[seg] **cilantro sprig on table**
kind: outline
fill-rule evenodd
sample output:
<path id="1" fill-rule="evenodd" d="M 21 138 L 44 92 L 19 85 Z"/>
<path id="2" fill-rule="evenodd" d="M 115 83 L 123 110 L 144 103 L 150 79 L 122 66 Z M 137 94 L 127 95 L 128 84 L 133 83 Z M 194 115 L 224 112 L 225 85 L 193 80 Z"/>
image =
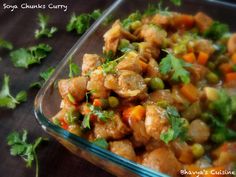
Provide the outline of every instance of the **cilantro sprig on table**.
<path id="1" fill-rule="evenodd" d="M 175 107 L 171 106 L 168 106 L 166 110 L 166 114 L 171 127 L 165 132 L 160 135 L 160 139 L 167 144 L 171 141 L 176 139 L 178 138 L 182 140 L 185 140 L 187 137 L 187 128 L 185 126 L 185 120 L 181 118 L 178 112 Z"/>
<path id="2" fill-rule="evenodd" d="M 0 48 L 4 48 L 10 50 L 14 49 L 13 48 L 13 47 L 12 43 L 8 41 L 1 38 L 0 39 Z"/>
<path id="3" fill-rule="evenodd" d="M 7 143 L 10 147 L 10 154 L 14 156 L 19 156 L 26 162 L 26 166 L 28 167 L 32 167 L 32 163 L 35 161 L 36 168 L 36 172 L 35 176 L 38 177 L 39 170 L 39 166 L 38 159 L 36 152 L 36 149 L 43 140 L 47 140 L 41 137 L 40 137 L 35 140 L 34 143 L 29 143 L 27 139 L 28 134 L 29 133 L 25 130 L 24 129 L 22 133 L 17 132 L 13 132 L 7 136 Z"/>
<path id="4" fill-rule="evenodd" d="M 189 67 L 192 65 L 188 63 L 187 63 L 180 59 L 176 58 L 173 54 L 169 53 L 168 53 L 166 57 L 162 58 L 161 62 L 160 63 L 160 70 L 161 74 L 165 75 L 166 74 L 171 74 L 171 79 L 178 82 L 180 81 L 186 84 L 190 82 L 190 76 L 189 72 L 185 69 L 185 67 Z"/>
<path id="5" fill-rule="evenodd" d="M 50 78 L 50 76 L 54 73 L 55 69 L 54 67 L 49 67 L 48 69 L 40 73 L 40 75 L 39 75 L 41 79 L 40 81 L 34 82 L 30 85 L 30 88 L 37 87 L 39 88 L 43 86 L 42 85 Z"/>
<path id="6" fill-rule="evenodd" d="M 21 91 L 15 96 L 17 97 L 13 97 L 11 93 L 10 92 L 9 84 L 10 78 L 8 75 L 4 75 L 3 83 L 2 85 L 2 89 L 0 91 L 0 107 L 3 107 L 13 109 L 17 106 L 16 105 L 21 103 L 22 102 L 26 101 L 27 97 L 27 93 L 25 91 Z"/>
<path id="7" fill-rule="evenodd" d="M 58 31 L 59 30 L 55 27 L 50 27 L 50 28 L 48 27 L 49 17 L 48 15 L 44 15 L 40 13 L 38 15 L 38 24 L 40 28 L 41 29 L 37 29 L 35 32 L 35 38 L 37 39 L 43 37 L 48 37 L 48 38 L 52 37 L 54 33 Z"/>
<path id="8" fill-rule="evenodd" d="M 90 27 L 92 19 L 93 20 L 97 20 L 101 15 L 102 14 L 100 10 L 98 9 L 96 10 L 94 10 L 91 14 L 87 13 L 83 13 L 77 16 L 74 14 L 72 15 L 70 20 L 66 27 L 67 31 L 70 32 L 74 30 L 80 35 L 81 34 L 82 34 Z"/>
<path id="9" fill-rule="evenodd" d="M 31 65 L 36 63 L 40 63 L 43 58 L 47 57 L 48 53 L 51 52 L 52 48 L 52 47 L 47 44 L 42 43 L 28 48 L 22 48 L 15 50 L 10 53 L 11 60 L 13 63 L 15 67 L 28 68 L 30 64 Z"/>

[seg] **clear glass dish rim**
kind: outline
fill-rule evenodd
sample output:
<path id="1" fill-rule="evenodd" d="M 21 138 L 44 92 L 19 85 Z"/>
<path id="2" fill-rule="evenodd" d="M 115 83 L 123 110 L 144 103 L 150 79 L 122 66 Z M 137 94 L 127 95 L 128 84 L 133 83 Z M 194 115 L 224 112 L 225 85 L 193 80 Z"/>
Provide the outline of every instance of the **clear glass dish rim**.
<path id="1" fill-rule="evenodd" d="M 107 150 L 103 149 L 84 139 L 71 133 L 52 123 L 49 119 L 44 116 L 42 109 L 42 101 L 44 96 L 46 92 L 52 85 L 56 81 L 56 77 L 57 77 L 68 62 L 70 58 L 80 47 L 86 40 L 113 11 L 116 8 L 126 0 L 117 0 L 105 10 L 103 14 L 90 28 L 87 32 L 83 34 L 58 64 L 56 68 L 54 73 L 43 86 L 36 95 L 34 103 L 34 110 L 35 116 L 37 121 L 40 125 L 46 132 L 49 131 L 54 132 L 55 134 L 79 147 L 85 147 L 89 152 L 94 154 L 101 158 L 108 160 L 123 167 L 128 170 L 130 170 L 136 174 L 141 176 L 150 177 L 168 177 L 168 175 L 150 169 L 144 166 L 131 161 L 127 159 L 117 155 Z M 236 8 L 236 4 L 231 4 L 231 3 L 213 0 L 203 0 L 207 3 L 213 3 L 225 6 Z M 187 0 L 191 2 L 194 2 L 194 0 Z"/>

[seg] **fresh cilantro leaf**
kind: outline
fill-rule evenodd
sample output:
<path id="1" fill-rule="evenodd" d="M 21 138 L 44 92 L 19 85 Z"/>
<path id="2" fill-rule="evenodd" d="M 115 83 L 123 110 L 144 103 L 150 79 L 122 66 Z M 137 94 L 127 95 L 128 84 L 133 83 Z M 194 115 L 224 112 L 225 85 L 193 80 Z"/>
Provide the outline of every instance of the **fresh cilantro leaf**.
<path id="1" fill-rule="evenodd" d="M 217 21 L 214 21 L 212 25 L 211 25 L 209 29 L 208 29 L 204 32 L 203 36 L 214 40 L 217 40 L 224 36 L 224 34 L 228 33 L 229 32 L 229 28 L 227 24 L 224 24 Z"/>
<path id="2" fill-rule="evenodd" d="M 74 30 L 79 34 L 82 34 L 90 27 L 92 19 L 93 20 L 95 20 L 101 16 L 101 13 L 99 9 L 95 10 L 90 14 L 88 13 L 83 13 L 77 16 L 74 14 L 72 15 L 70 20 L 66 27 L 67 31 L 70 32 Z"/>
<path id="3" fill-rule="evenodd" d="M 28 167 L 32 167 L 33 160 L 34 162 L 35 160 L 36 168 L 36 175 L 34 176 L 38 177 L 38 168 L 39 170 L 38 164 L 38 160 L 36 152 L 36 149 L 40 143 L 44 140 L 42 137 L 37 138 L 32 144 L 28 142 L 27 143 L 27 138 L 28 132 L 25 130 L 24 129 L 22 133 L 17 132 L 13 132 L 7 136 L 7 143 L 10 147 L 10 151 L 11 155 L 16 156 L 18 155 L 19 156 L 26 162 L 26 166 Z"/>
<path id="4" fill-rule="evenodd" d="M 11 44 L 10 42 L 0 38 L 0 48 L 4 48 L 10 50 L 14 49 L 13 48 L 12 42 Z"/>
<path id="5" fill-rule="evenodd" d="M 72 78 L 79 75 L 81 71 L 78 65 L 72 62 L 72 60 L 70 60 L 69 67 L 69 77 Z"/>
<path id="6" fill-rule="evenodd" d="M 173 55 L 169 53 L 168 53 L 166 57 L 162 58 L 162 59 L 160 63 L 160 70 L 161 74 L 165 75 L 166 74 L 170 73 L 172 74 L 171 79 L 175 81 L 180 81 L 186 84 L 190 82 L 190 78 L 189 73 L 184 67 L 188 67 L 192 65 L 190 64 L 189 64 L 180 59 L 177 58 Z"/>
<path id="7" fill-rule="evenodd" d="M 170 12 L 169 12 L 167 7 L 165 8 L 162 7 L 162 3 L 164 2 L 161 1 L 157 4 L 153 4 L 155 3 L 148 4 L 148 8 L 144 11 L 144 15 L 149 16 L 156 15 L 154 14 L 159 14 L 168 16 L 172 13 Z"/>
<path id="8" fill-rule="evenodd" d="M 54 67 L 51 67 L 49 68 L 45 71 L 41 72 L 40 75 L 41 80 L 36 82 L 33 82 L 30 86 L 30 88 L 37 87 L 39 88 L 42 87 L 43 84 L 50 78 L 53 73 L 54 73 L 55 69 Z"/>
<path id="9" fill-rule="evenodd" d="M 168 118 L 168 120 L 171 126 L 167 131 L 168 132 L 161 133 L 160 138 L 161 140 L 167 144 L 171 141 L 177 139 L 175 138 L 180 138 L 181 140 L 185 140 L 187 137 L 187 128 L 183 125 L 185 125 L 185 123 L 184 119 L 181 118 L 178 112 L 175 107 L 169 106 L 168 106 L 166 110 L 166 114 Z"/>
<path id="10" fill-rule="evenodd" d="M 93 140 L 93 144 L 94 144 L 104 149 L 108 149 L 109 144 L 108 143 L 105 138 L 97 138 L 94 142 Z"/>
<path id="11" fill-rule="evenodd" d="M 140 21 L 142 17 L 141 13 L 138 11 L 135 12 L 130 14 L 127 18 L 122 21 L 122 25 L 125 29 L 129 30 L 131 25 L 133 25 L 131 24 L 137 21 Z"/>
<path id="12" fill-rule="evenodd" d="M 174 5 L 179 6 L 181 5 L 182 1 L 183 0 L 170 0 Z"/>
<path id="13" fill-rule="evenodd" d="M 129 52 L 130 51 L 135 50 L 135 48 L 132 44 L 131 45 L 129 41 L 125 39 L 121 39 L 120 44 L 119 42 L 118 50 L 122 52 L 123 53 Z"/>
<path id="14" fill-rule="evenodd" d="M 101 17 L 102 13 L 100 9 L 98 9 L 94 10 L 91 14 L 92 15 L 90 15 L 93 20 L 96 20 Z"/>
<path id="15" fill-rule="evenodd" d="M 221 90 L 219 90 L 218 93 L 218 99 L 212 102 L 212 107 L 218 114 L 223 120 L 225 122 L 227 122 L 231 120 L 233 115 L 232 105 L 232 101 L 230 97 L 226 92 L 227 91 Z"/>
<path id="16" fill-rule="evenodd" d="M 38 38 L 36 39 L 43 37 L 44 37 L 44 36 L 49 38 L 53 36 L 53 35 L 58 29 L 55 27 L 48 28 L 49 15 L 48 17 L 48 15 L 44 15 L 40 13 L 38 15 L 38 22 L 40 29 L 37 29 L 35 32 L 35 38 Z"/>
<path id="17" fill-rule="evenodd" d="M 110 119 L 112 119 L 113 115 L 114 117 L 114 113 L 113 111 L 109 111 L 103 110 L 99 107 L 94 106 L 90 104 L 87 104 L 87 105 L 90 110 L 90 112 L 84 116 L 84 118 L 82 122 L 83 129 L 84 128 L 89 128 L 90 130 L 90 116 L 93 115 L 98 116 L 96 117 L 103 121 L 105 122 Z"/>
<path id="18" fill-rule="evenodd" d="M 15 67 L 17 67 L 28 68 L 30 64 L 31 65 L 36 63 L 40 63 L 43 58 L 47 57 L 47 55 L 52 49 L 49 45 L 45 44 L 38 44 L 40 45 L 30 47 L 28 48 L 22 48 L 15 50 L 10 53 L 11 60 L 13 63 Z"/>
<path id="19" fill-rule="evenodd" d="M 115 69 L 118 63 L 115 61 L 112 61 L 102 64 L 102 68 L 104 73 L 107 74 L 111 73 L 109 74 L 115 74 L 116 73 L 116 69 Z"/>
<path id="20" fill-rule="evenodd" d="M 25 91 L 22 91 L 17 94 L 16 98 L 15 98 L 10 94 L 9 83 L 10 77 L 8 75 L 4 75 L 3 83 L 2 88 L 0 92 L 0 107 L 4 107 L 8 108 L 13 109 L 15 108 L 17 104 L 19 104 L 27 99 L 27 95 Z"/>

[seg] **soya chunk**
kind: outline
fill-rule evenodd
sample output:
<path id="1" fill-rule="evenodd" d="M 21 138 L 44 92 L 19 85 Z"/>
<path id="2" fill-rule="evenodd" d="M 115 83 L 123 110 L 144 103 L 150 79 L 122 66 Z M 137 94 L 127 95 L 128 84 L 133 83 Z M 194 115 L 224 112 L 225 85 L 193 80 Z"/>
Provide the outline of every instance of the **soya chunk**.
<path id="1" fill-rule="evenodd" d="M 188 134 L 192 140 L 193 141 L 197 143 L 202 143 L 208 140 L 208 139 L 210 135 L 210 130 L 206 123 L 199 119 L 195 119 L 197 120 L 192 121 L 189 126 L 188 133 Z"/>
<path id="2" fill-rule="evenodd" d="M 93 71 L 92 71 L 90 75 L 90 78 L 87 85 L 87 90 L 91 91 L 93 96 L 96 98 L 106 98 L 108 97 L 110 92 L 109 91 L 106 87 L 105 89 L 104 83 L 105 77 L 102 70 L 98 69 L 97 69 Z"/>
<path id="3" fill-rule="evenodd" d="M 62 98 L 68 99 L 68 94 L 71 94 L 75 100 L 75 101 L 79 102 L 80 101 L 85 97 L 87 84 L 87 78 L 82 76 L 81 77 L 77 77 L 69 79 L 63 79 L 58 82 L 58 86 L 60 94 L 61 94 Z"/>
<path id="4" fill-rule="evenodd" d="M 101 59 L 98 55 L 94 54 L 84 54 L 83 58 L 82 69 L 82 75 L 90 74 L 88 73 L 93 70 L 102 64 L 102 57 Z"/>
<path id="5" fill-rule="evenodd" d="M 208 40 L 204 39 L 200 39 L 200 40 L 195 41 L 194 46 L 194 51 L 197 52 L 202 52 L 206 53 L 210 55 L 214 52 L 214 48 L 212 42 Z"/>
<path id="6" fill-rule="evenodd" d="M 160 140 L 160 134 L 168 129 L 169 125 L 168 121 L 165 115 L 165 110 L 160 107 L 153 105 L 147 105 L 146 108 L 146 112 L 145 127 L 148 135 L 149 135 L 155 139 L 158 140 Z"/>
<path id="7" fill-rule="evenodd" d="M 144 121 L 140 120 L 141 121 L 132 121 L 131 119 L 130 124 L 130 128 L 132 129 L 133 133 L 133 138 L 136 144 L 141 144 L 141 145 L 145 144 L 149 141 L 150 137 L 151 136 L 147 134 L 145 126 Z"/>
<path id="8" fill-rule="evenodd" d="M 125 135 L 129 134 L 130 130 L 122 121 L 119 115 L 120 114 L 115 114 L 113 118 L 112 118 L 106 122 L 96 122 L 94 126 L 94 134 L 96 138 L 100 138 L 111 139 L 115 140 L 123 138 Z"/>
<path id="9" fill-rule="evenodd" d="M 202 12 L 198 12 L 194 17 L 195 21 L 197 27 L 199 28 L 200 32 L 204 32 L 211 26 L 213 22 L 212 18 L 209 17 L 209 16 Z"/>
<path id="10" fill-rule="evenodd" d="M 231 35 L 229 39 L 227 45 L 228 51 L 231 55 L 232 54 L 236 53 L 236 33 L 235 33 Z"/>
<path id="11" fill-rule="evenodd" d="M 129 52 L 121 62 L 119 62 L 116 68 L 119 70 L 126 70 L 133 71 L 137 73 L 141 73 L 142 71 L 142 66 L 141 64 L 139 55 L 135 52 Z"/>
<path id="12" fill-rule="evenodd" d="M 138 35 L 140 39 L 145 39 L 143 40 L 152 44 L 154 44 L 158 46 L 160 46 L 162 43 L 164 39 L 167 35 L 166 31 L 155 25 L 150 24 L 148 25 L 146 24 L 142 26 L 140 31 Z"/>
<path id="13" fill-rule="evenodd" d="M 155 170 L 162 172 L 174 177 L 177 176 L 178 176 L 179 172 L 182 167 L 181 163 L 179 163 L 172 151 L 171 151 L 167 148 L 162 147 L 164 148 L 159 148 L 147 154 L 144 159 L 142 163 L 143 165 Z"/>
<path id="14" fill-rule="evenodd" d="M 142 97 L 146 95 L 147 87 L 142 76 L 132 71 L 126 70 L 120 70 L 118 74 L 118 78 L 113 76 L 110 76 L 105 79 L 105 84 L 104 84 L 108 89 L 112 89 L 115 92 L 121 97 L 126 98 L 137 98 Z"/>
<path id="15" fill-rule="evenodd" d="M 160 73 L 158 64 L 155 59 L 150 58 L 147 66 L 146 73 L 146 77 L 160 77 L 161 74 Z"/>
<path id="16" fill-rule="evenodd" d="M 123 29 L 119 20 L 115 21 L 111 28 L 103 35 L 105 43 L 104 47 L 104 51 L 106 52 L 113 51 L 111 52 L 116 53 L 120 39 L 124 38 L 132 40 L 136 39 L 136 37 L 127 31 Z"/>
<path id="17" fill-rule="evenodd" d="M 109 143 L 110 149 L 110 151 L 118 155 L 133 161 L 135 161 L 136 157 L 134 149 L 131 142 L 128 140 L 122 140 L 118 141 L 114 141 Z"/>

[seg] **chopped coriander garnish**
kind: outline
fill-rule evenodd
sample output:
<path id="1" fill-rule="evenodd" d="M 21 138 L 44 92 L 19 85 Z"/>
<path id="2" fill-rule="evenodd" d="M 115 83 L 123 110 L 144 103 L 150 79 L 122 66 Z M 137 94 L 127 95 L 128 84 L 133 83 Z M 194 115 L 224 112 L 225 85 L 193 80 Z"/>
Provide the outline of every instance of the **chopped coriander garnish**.
<path id="1" fill-rule="evenodd" d="M 33 83 L 30 85 L 30 88 L 35 87 L 40 87 L 38 88 L 42 87 L 42 86 L 50 77 L 53 73 L 54 73 L 55 69 L 54 67 L 51 67 L 49 68 L 45 71 L 41 72 L 40 75 L 41 80 Z"/>
<path id="2" fill-rule="evenodd" d="M 183 0 L 170 0 L 174 5 L 179 6 L 181 5 L 182 1 Z"/>
<path id="3" fill-rule="evenodd" d="M 138 11 L 135 12 L 130 14 L 127 18 L 122 21 L 122 25 L 125 29 L 129 30 L 132 23 L 137 22 L 135 21 L 140 21 L 142 16 L 140 12 Z"/>
<path id="4" fill-rule="evenodd" d="M 185 122 L 184 119 L 181 118 L 178 112 L 175 107 L 169 106 L 168 106 L 166 110 L 166 114 L 168 119 L 171 126 L 168 130 L 160 135 L 160 139 L 166 143 L 167 144 L 171 141 L 177 139 L 175 138 L 180 138 L 181 140 L 185 140 L 187 136 L 186 137 L 187 129 L 185 126 Z"/>
<path id="5" fill-rule="evenodd" d="M 114 112 L 113 111 L 109 111 L 103 110 L 99 107 L 94 106 L 90 104 L 87 104 L 88 107 L 90 111 L 86 116 L 85 114 L 82 124 L 83 128 L 90 128 L 90 116 L 93 115 L 97 116 L 99 119 L 105 122 L 110 119 L 114 116 Z"/>
<path id="6" fill-rule="evenodd" d="M 4 75 L 3 83 L 2 85 L 2 89 L 0 91 L 0 107 L 3 107 L 13 109 L 15 108 L 18 103 L 19 105 L 21 101 L 22 102 L 26 101 L 27 97 L 27 93 L 25 91 L 21 91 L 17 94 L 15 98 L 11 95 L 9 87 L 9 83 L 10 77 L 8 75 Z"/>
<path id="7" fill-rule="evenodd" d="M 208 29 L 204 32 L 203 36 L 214 40 L 217 40 L 224 36 L 224 34 L 228 33 L 229 32 L 229 28 L 228 25 L 221 23 L 217 21 L 214 21 L 212 25 L 211 25 L 209 29 Z"/>
<path id="8" fill-rule="evenodd" d="M 72 62 L 72 60 L 70 60 L 69 67 L 69 77 L 72 78 L 79 75 L 81 71 L 78 65 Z"/>
<path id="9" fill-rule="evenodd" d="M 17 67 L 28 68 L 30 64 L 40 63 L 43 58 L 47 57 L 48 53 L 53 49 L 48 45 L 43 43 L 36 46 L 34 46 L 27 48 L 22 48 L 15 50 L 10 53 L 11 60 L 13 63 L 15 67 Z"/>
<path id="10" fill-rule="evenodd" d="M 0 38 L 0 48 L 4 48 L 10 50 L 14 49 L 13 48 L 12 42 L 11 44 L 10 42 Z"/>
<path id="11" fill-rule="evenodd" d="M 44 37 L 44 36 L 49 38 L 53 36 L 53 35 L 58 29 L 55 27 L 53 27 L 49 28 L 48 25 L 49 17 L 48 15 L 44 15 L 40 13 L 38 15 L 38 22 L 40 29 L 37 29 L 35 32 L 35 38 L 38 38 L 36 39 L 43 37 Z"/>
<path id="12" fill-rule="evenodd" d="M 192 65 L 190 64 L 189 64 L 180 59 L 176 58 L 175 56 L 170 53 L 168 53 L 166 57 L 162 58 L 161 62 L 160 63 L 160 70 L 161 74 L 165 75 L 166 74 L 170 73 L 172 74 L 171 79 L 174 81 L 180 81 L 186 84 L 190 82 L 190 76 L 189 72 L 183 67 L 188 67 Z"/>
<path id="13" fill-rule="evenodd" d="M 101 15 L 101 13 L 99 9 L 95 10 L 90 14 L 88 13 L 83 13 L 77 16 L 74 14 L 72 15 L 70 20 L 66 27 L 67 31 L 70 32 L 74 30 L 79 34 L 83 34 L 90 26 L 92 24 L 90 24 L 92 20 L 94 20 L 98 19 Z"/>
<path id="14" fill-rule="evenodd" d="M 26 166 L 28 167 L 32 167 L 32 163 L 35 161 L 36 168 L 36 172 L 35 176 L 38 177 L 39 169 L 38 158 L 36 153 L 36 149 L 43 140 L 46 140 L 41 137 L 38 138 L 32 143 L 27 142 L 27 137 L 28 133 L 25 129 L 22 133 L 14 132 L 8 135 L 7 140 L 7 144 L 11 147 L 10 150 L 11 155 L 15 156 L 19 156 L 26 162 Z"/>
<path id="15" fill-rule="evenodd" d="M 108 143 L 105 138 L 97 138 L 96 140 L 92 142 L 94 144 L 104 149 L 108 149 L 109 144 Z"/>

